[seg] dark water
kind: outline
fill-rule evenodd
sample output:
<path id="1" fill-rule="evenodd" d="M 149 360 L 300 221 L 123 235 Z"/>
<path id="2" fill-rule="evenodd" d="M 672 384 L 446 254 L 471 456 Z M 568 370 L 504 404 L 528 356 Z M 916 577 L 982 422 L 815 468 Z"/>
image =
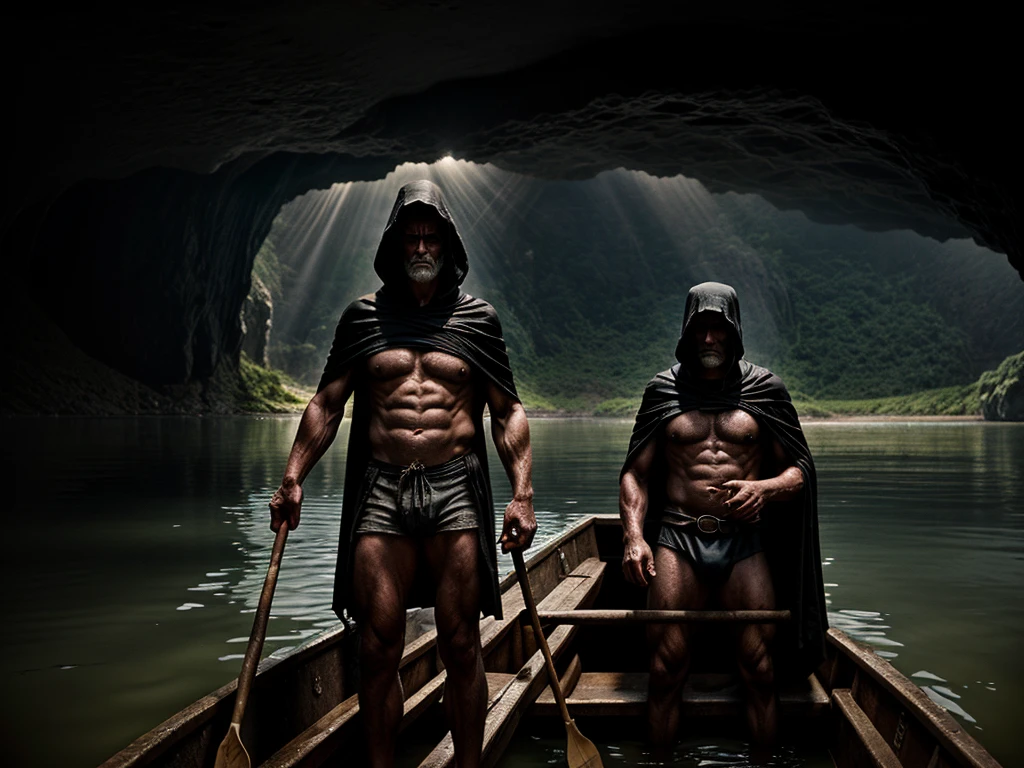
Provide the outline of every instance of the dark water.
<path id="1" fill-rule="evenodd" d="M 4 460 L 9 491 L 3 561 L 2 734 L 6 764 L 93 766 L 190 702 L 236 676 L 272 544 L 265 504 L 280 478 L 297 418 L 165 419 L 5 421 Z M 1024 743 L 1018 734 L 1024 696 L 1024 669 L 1019 652 L 1024 631 L 1024 425 L 969 423 L 808 424 L 807 434 L 819 468 L 821 540 L 832 623 L 873 645 L 945 707 L 1006 766 L 1024 764 Z M 541 535 L 553 536 L 581 515 L 617 512 L 617 476 L 631 424 L 612 420 L 534 420 L 535 493 Z M 290 648 L 336 621 L 329 609 L 344 457 L 344 435 L 307 480 L 303 524 L 289 538 L 265 652 Z M 695 742 L 681 745 L 681 765 L 731 765 L 741 761 L 743 744 Z M 525 738 L 516 758 L 517 765 L 556 762 L 563 739 Z M 646 762 L 639 742 L 610 745 L 610 765 Z M 496 504 L 508 501 L 507 481 L 492 454 Z"/>

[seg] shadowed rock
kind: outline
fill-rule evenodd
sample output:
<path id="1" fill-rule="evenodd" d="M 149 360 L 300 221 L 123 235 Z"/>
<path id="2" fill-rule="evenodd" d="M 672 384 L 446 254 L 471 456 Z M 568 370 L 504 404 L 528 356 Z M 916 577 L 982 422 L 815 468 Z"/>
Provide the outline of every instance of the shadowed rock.
<path id="1" fill-rule="evenodd" d="M 729 11 L 649 3 L 415 3 L 402 0 L 387 4 L 308 4 L 247 9 L 144 7 L 127 16 L 31 10 L 12 23 L 22 45 L 5 49 L 5 69 L 13 74 L 16 109 L 0 236 L 16 265 L 14 278 L 83 352 L 155 388 L 207 382 L 221 367 L 236 367 L 241 338 L 239 313 L 248 291 L 253 258 L 280 206 L 300 193 L 338 181 L 379 178 L 401 161 L 433 161 L 445 153 L 545 178 L 581 179 L 617 166 L 699 179 L 710 191 L 758 192 L 780 208 L 799 208 L 819 222 L 856 224 L 867 229 L 910 229 L 938 239 L 971 236 L 1022 269 L 1018 144 L 1013 100 L 1002 86 L 1015 48 L 1009 31 L 976 6 L 930 9 L 927 16 L 882 7 L 729 5 Z"/>

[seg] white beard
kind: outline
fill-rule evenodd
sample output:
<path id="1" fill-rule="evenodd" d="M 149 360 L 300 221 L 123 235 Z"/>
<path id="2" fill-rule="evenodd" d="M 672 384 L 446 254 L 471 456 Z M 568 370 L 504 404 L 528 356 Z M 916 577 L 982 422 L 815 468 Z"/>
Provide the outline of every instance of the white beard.
<path id="1" fill-rule="evenodd" d="M 423 261 L 414 262 L 408 261 L 405 264 L 405 270 L 407 275 L 412 281 L 423 284 L 432 282 L 439 275 L 443 262 L 443 257 L 439 257 L 436 262 L 430 263 Z"/>
<path id="2" fill-rule="evenodd" d="M 724 362 L 724 356 L 717 352 L 712 350 L 699 352 L 699 358 L 702 366 L 707 369 L 713 369 L 721 366 Z"/>

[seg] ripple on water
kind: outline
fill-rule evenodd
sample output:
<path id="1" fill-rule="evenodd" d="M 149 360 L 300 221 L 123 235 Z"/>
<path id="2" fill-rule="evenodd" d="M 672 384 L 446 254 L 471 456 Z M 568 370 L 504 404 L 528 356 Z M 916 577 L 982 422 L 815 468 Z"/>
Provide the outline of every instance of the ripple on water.
<path id="1" fill-rule="evenodd" d="M 956 702 L 950 697 L 961 698 L 956 694 L 952 693 L 949 689 L 941 686 L 922 685 L 921 688 L 931 700 L 939 706 L 969 723 L 974 724 L 978 721 L 969 714 Z M 939 691 L 945 692 L 945 695 Z"/>

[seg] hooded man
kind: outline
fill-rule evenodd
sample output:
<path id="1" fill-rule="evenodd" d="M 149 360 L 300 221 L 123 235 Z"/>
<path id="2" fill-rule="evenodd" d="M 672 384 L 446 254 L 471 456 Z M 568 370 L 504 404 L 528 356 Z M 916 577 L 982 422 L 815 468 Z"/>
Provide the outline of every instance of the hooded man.
<path id="1" fill-rule="evenodd" d="M 620 478 L 620 512 L 624 529 L 623 574 L 631 584 L 649 588 L 648 605 L 651 609 L 700 610 L 713 602 L 725 610 L 791 609 L 794 621 L 777 629 L 772 625 L 747 624 L 738 629 L 738 660 L 747 696 L 747 720 L 753 742 L 762 748 L 774 742 L 778 718 L 773 655 L 785 668 L 805 676 L 823 659 L 826 617 L 817 529 L 815 468 L 788 392 L 778 376 L 745 360 L 738 299 L 733 287 L 709 281 L 693 287 L 688 294 L 676 357 L 680 363 L 654 377 L 646 387 Z M 691 628 L 684 624 L 650 624 L 647 632 L 650 656 L 649 735 L 653 743 L 666 747 L 674 740 L 679 721 L 681 693 L 690 665 Z"/>
<path id="2" fill-rule="evenodd" d="M 401 187 L 373 263 L 384 284 L 376 293 L 356 299 L 342 314 L 318 390 L 303 414 L 282 483 L 271 502 L 271 528 L 298 526 L 304 478 L 334 439 L 350 394 L 355 398 L 349 441 L 333 608 L 339 616 L 348 608 L 360 630 L 360 708 L 366 727 L 370 765 L 391 766 L 404 701 L 397 668 L 403 651 L 406 606 L 434 606 L 439 650 L 447 672 L 445 703 L 459 766 L 477 766 L 481 757 L 487 691 L 479 635 L 479 613 L 501 617 L 492 498 L 488 477 L 482 411 L 488 405 L 493 439 L 512 486 L 513 498 L 505 510 L 502 551 L 530 546 L 535 530 L 528 421 L 516 392 L 498 317 L 489 303 L 465 294 L 459 288 L 468 271 L 467 253 L 438 187 L 427 180 Z"/>

